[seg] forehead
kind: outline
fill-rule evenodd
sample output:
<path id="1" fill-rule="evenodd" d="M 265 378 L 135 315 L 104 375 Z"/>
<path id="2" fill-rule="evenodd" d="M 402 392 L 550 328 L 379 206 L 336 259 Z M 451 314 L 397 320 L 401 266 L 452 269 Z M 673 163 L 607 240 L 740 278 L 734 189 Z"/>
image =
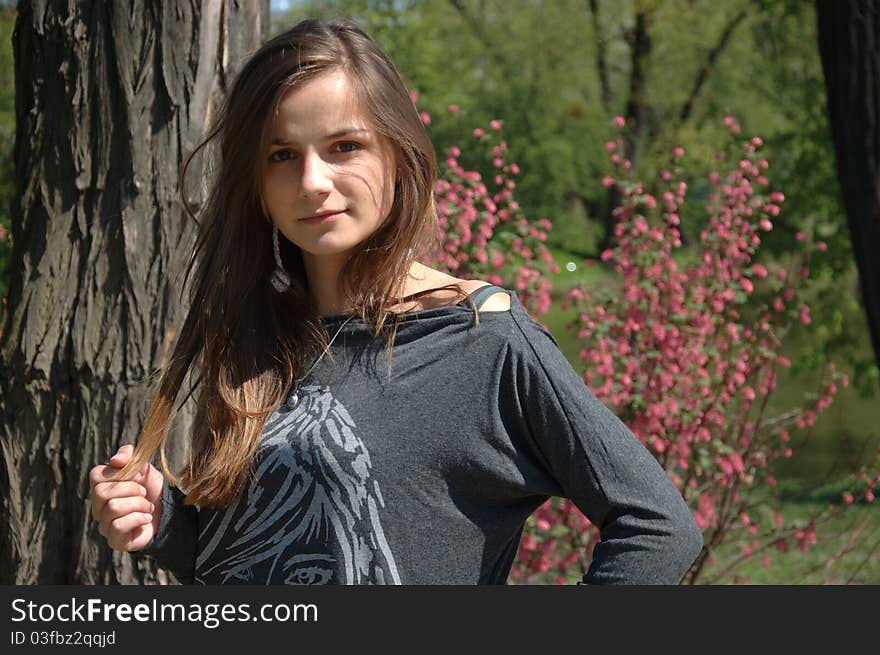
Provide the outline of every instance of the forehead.
<path id="1" fill-rule="evenodd" d="M 347 75 L 341 70 L 331 70 L 321 74 L 299 86 L 288 91 L 281 97 L 272 120 L 271 134 L 272 140 L 289 142 L 315 139 L 338 132 L 343 129 L 372 129 L 373 121 L 365 109 Z"/>

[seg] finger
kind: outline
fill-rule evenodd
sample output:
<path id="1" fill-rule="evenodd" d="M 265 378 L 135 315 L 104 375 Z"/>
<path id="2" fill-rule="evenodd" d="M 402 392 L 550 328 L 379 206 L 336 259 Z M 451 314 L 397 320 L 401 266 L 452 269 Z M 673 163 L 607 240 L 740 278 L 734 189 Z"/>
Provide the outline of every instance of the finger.
<path id="1" fill-rule="evenodd" d="M 129 543 L 125 545 L 127 552 L 135 551 L 143 549 L 152 538 L 155 532 L 152 526 L 148 523 L 134 529 L 129 536 Z"/>
<path id="2" fill-rule="evenodd" d="M 128 463 L 132 456 L 134 451 L 134 448 L 132 444 L 125 444 L 119 448 L 117 452 L 110 458 L 109 463 L 114 466 L 121 467 Z"/>
<path id="3" fill-rule="evenodd" d="M 132 517 L 127 519 L 135 525 L 141 525 L 139 517 L 146 516 L 152 516 L 152 511 L 136 511 L 117 513 L 112 513 L 105 510 L 99 521 L 98 528 L 98 532 L 107 539 L 116 538 L 116 540 L 123 531 L 116 527 L 118 521 L 125 518 Z M 123 527 L 128 525 L 123 521 Z"/>
<path id="4" fill-rule="evenodd" d="M 132 532 L 137 528 L 141 528 L 150 525 L 153 517 L 149 514 L 139 513 L 132 513 L 111 522 L 107 538 L 108 544 L 116 550 L 127 551 L 131 548 L 133 540 Z"/>
<path id="5" fill-rule="evenodd" d="M 134 497 L 114 498 L 108 500 L 101 515 L 101 519 L 109 518 L 110 521 L 133 512 L 152 513 L 156 507 L 147 499 L 141 496 Z"/>
<path id="6" fill-rule="evenodd" d="M 136 497 L 146 497 L 147 492 L 145 486 L 133 481 L 122 481 L 120 482 L 108 482 L 100 483 L 94 486 L 91 493 L 92 507 L 92 515 L 96 520 L 100 520 L 104 507 L 109 500 L 113 498 Z"/>
<path id="7" fill-rule="evenodd" d="M 88 478 L 91 486 L 111 480 L 118 472 L 121 467 L 115 467 L 110 465 L 102 464 L 90 469 Z"/>
<path id="8" fill-rule="evenodd" d="M 145 463 L 141 470 L 134 474 L 131 479 L 139 483 L 144 484 L 147 479 L 149 475 L 151 466 L 150 462 L 145 462 Z"/>
<path id="9" fill-rule="evenodd" d="M 114 481 L 115 478 L 123 467 L 125 463 L 121 463 L 118 465 L 110 464 L 94 466 L 89 473 L 89 479 L 90 485 L 94 486 L 102 482 Z"/>

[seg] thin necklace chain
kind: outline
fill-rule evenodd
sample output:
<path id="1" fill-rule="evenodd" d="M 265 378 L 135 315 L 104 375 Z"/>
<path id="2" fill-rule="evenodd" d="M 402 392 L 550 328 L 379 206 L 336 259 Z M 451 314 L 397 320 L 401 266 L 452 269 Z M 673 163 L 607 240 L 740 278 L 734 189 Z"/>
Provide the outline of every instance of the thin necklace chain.
<path id="1" fill-rule="evenodd" d="M 317 357 L 306 373 L 301 377 L 294 380 L 293 388 L 285 404 L 291 408 L 297 404 L 298 400 L 298 392 L 299 384 L 305 380 L 318 363 L 329 350 L 331 345 L 347 323 L 355 317 L 351 316 L 342 323 L 328 343 L 321 354 Z"/>
<path id="2" fill-rule="evenodd" d="M 348 317 L 338 329 L 334 335 L 330 340 L 322 353 L 318 357 L 307 372 L 300 378 L 299 377 L 296 381 L 297 384 L 307 378 L 309 374 L 314 368 L 324 355 L 329 351 L 330 347 L 335 340 L 335 339 L 347 323 L 355 317 Z"/>

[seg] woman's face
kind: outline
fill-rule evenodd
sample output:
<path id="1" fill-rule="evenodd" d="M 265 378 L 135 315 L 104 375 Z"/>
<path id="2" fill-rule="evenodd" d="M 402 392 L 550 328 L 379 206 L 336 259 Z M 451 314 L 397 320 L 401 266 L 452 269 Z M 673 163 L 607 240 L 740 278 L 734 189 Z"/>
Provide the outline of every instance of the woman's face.
<path id="1" fill-rule="evenodd" d="M 264 153 L 265 161 L 262 189 L 263 202 L 273 222 L 284 235 L 301 249 L 304 258 L 315 257 L 346 258 L 383 223 L 393 205 L 395 162 L 391 142 L 375 130 L 370 119 L 358 102 L 345 74 L 340 69 L 323 73 L 283 96 L 273 123 L 268 148 Z"/>

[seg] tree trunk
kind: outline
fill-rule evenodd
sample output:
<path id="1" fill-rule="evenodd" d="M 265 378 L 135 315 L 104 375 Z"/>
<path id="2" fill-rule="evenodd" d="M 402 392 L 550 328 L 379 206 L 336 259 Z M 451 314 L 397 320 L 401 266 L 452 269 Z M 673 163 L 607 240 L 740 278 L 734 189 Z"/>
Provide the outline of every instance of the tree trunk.
<path id="1" fill-rule="evenodd" d="M 268 30 L 268 2 L 136 0 L 82 3 L 33 0 L 19 4 L 14 40 L 16 97 L 15 169 L 18 194 L 12 209 L 14 246 L 8 316 L 0 360 L 0 391 L 3 401 L 0 476 L 0 581 L 4 584 L 130 584 L 163 580 L 146 559 L 109 550 L 90 515 L 88 470 L 138 436 L 149 396 L 148 379 L 169 354 L 186 309 L 181 287 L 183 271 L 191 251 L 195 227 L 182 214 L 177 191 L 180 165 L 204 130 L 241 59 L 260 45 Z M 176 429 L 187 430 L 192 418 L 184 412 Z M 179 465 L 183 451 L 172 451 L 172 462 Z"/>
<path id="2" fill-rule="evenodd" d="M 627 40 L 630 47 L 630 60 L 631 64 L 629 84 L 629 93 L 625 109 L 626 130 L 623 134 L 623 156 L 630 161 L 633 169 L 637 167 L 641 153 L 643 135 L 648 109 L 646 97 L 647 89 L 647 71 L 652 48 L 650 33 L 651 12 L 640 7 L 636 12 L 633 28 L 628 31 Z M 614 234 L 616 219 L 612 212 L 621 202 L 622 196 L 616 186 L 610 186 L 608 193 L 608 210 L 603 213 L 603 235 L 598 248 L 600 252 L 615 245 L 616 241 Z"/>
<path id="3" fill-rule="evenodd" d="M 836 156 L 839 184 L 848 221 L 853 249 L 859 273 L 861 289 L 876 361 L 880 367 L 880 259 L 876 256 L 880 244 L 880 3 L 873 0 L 853 0 L 849 2 L 817 0 L 816 5 L 819 47 L 826 84 L 827 106 Z"/>

